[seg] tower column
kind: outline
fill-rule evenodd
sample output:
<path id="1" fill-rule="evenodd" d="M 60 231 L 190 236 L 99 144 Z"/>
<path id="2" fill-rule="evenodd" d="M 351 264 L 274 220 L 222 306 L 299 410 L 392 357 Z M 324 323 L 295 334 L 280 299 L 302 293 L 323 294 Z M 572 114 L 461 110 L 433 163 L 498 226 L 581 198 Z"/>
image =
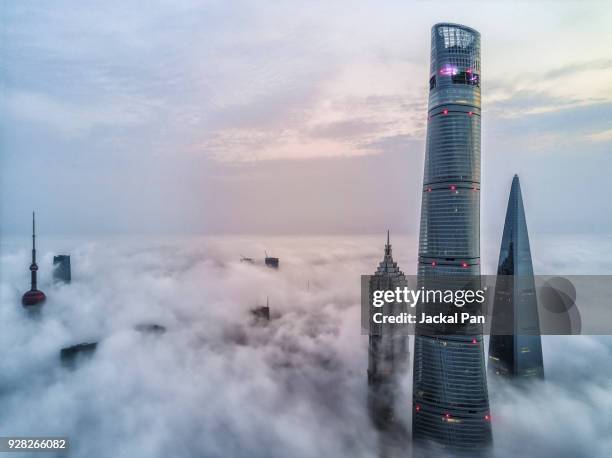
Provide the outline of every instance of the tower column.
<path id="1" fill-rule="evenodd" d="M 22 298 L 22 305 L 27 308 L 33 308 L 42 304 L 46 299 L 45 294 L 37 289 L 37 276 L 38 266 L 36 262 L 36 244 L 35 221 L 35 214 L 33 211 L 32 218 L 32 260 L 29 268 L 31 273 L 31 289 L 25 293 Z"/>
<path id="2" fill-rule="evenodd" d="M 472 28 L 457 24 L 441 23 L 433 26 L 431 33 L 431 58 L 426 149 L 422 197 L 418 266 L 418 284 L 426 289 L 453 289 L 453 279 L 465 277 L 477 279 L 480 274 L 480 255 L 479 246 L 481 93 L 480 34 Z M 438 446 L 450 451 L 474 451 L 486 448 L 491 441 L 491 427 L 482 335 L 480 330 L 468 331 L 463 335 L 447 335 L 440 325 L 416 325 L 413 376 L 413 440 L 422 446 Z"/>

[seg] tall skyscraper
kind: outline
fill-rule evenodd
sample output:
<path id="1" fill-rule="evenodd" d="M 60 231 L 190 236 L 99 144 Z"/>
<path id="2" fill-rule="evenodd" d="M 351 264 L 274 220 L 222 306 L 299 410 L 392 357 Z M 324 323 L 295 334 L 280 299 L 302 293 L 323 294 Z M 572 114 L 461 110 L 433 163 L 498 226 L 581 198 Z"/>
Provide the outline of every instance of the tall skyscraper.
<path id="1" fill-rule="evenodd" d="M 433 26 L 431 34 L 431 57 L 427 135 L 422 201 L 418 267 L 418 283 L 427 289 L 450 288 L 457 278 L 478 279 L 480 274 L 479 228 L 480 206 L 480 160 L 481 92 L 480 34 L 472 28 L 457 24 L 441 23 Z M 427 447 L 441 447 L 453 452 L 486 450 L 492 439 L 482 333 L 480 326 L 466 327 L 462 333 L 447 334 L 443 325 L 416 325 L 413 376 L 413 438 L 416 456 Z M 417 313 L 432 304 L 418 304 Z"/>
<path id="2" fill-rule="evenodd" d="M 374 424 L 381 430 L 392 433 L 401 433 L 402 427 L 397 421 L 396 416 L 398 385 L 400 379 L 406 372 L 408 366 L 409 356 L 408 337 L 404 330 L 395 325 L 374 324 L 370 319 L 369 351 L 368 368 L 368 402 L 371 418 Z M 392 257 L 392 249 L 389 238 L 389 233 L 387 233 L 387 242 L 385 246 L 384 256 L 374 275 L 369 277 L 370 315 L 375 311 L 371 299 L 373 291 L 385 291 L 407 286 L 406 277 Z M 394 315 L 402 310 L 385 310 L 385 315 Z M 394 303 L 387 306 L 395 309 L 403 306 Z"/>
<path id="3" fill-rule="evenodd" d="M 30 267 L 31 275 L 31 288 L 22 297 L 22 304 L 25 308 L 33 310 L 38 309 L 46 299 L 45 294 L 37 289 L 37 276 L 38 266 L 36 262 L 35 228 L 35 215 L 33 211 L 32 228 L 32 259 Z"/>
<path id="4" fill-rule="evenodd" d="M 538 310 L 529 240 L 519 179 L 516 174 L 513 179 L 508 204 L 500 251 L 493 308 L 491 334 L 489 348 L 489 372 L 496 375 L 525 378 L 544 378 L 544 373 Z"/>
<path id="5" fill-rule="evenodd" d="M 53 263 L 54 267 L 53 276 L 55 282 L 71 283 L 71 264 L 69 255 L 56 255 L 53 259 Z"/>

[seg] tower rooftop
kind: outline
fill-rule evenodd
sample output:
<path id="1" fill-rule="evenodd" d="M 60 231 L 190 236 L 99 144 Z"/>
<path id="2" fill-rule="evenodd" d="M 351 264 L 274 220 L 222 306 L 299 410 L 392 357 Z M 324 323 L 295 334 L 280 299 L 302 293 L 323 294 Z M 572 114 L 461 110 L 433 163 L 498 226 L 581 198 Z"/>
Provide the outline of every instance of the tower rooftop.
<path id="1" fill-rule="evenodd" d="M 441 22 L 433 25 L 432 28 L 443 27 L 445 27 L 443 26 L 455 28 L 467 30 L 472 32 L 478 35 L 480 35 L 480 33 L 472 27 L 457 23 L 447 22 Z"/>

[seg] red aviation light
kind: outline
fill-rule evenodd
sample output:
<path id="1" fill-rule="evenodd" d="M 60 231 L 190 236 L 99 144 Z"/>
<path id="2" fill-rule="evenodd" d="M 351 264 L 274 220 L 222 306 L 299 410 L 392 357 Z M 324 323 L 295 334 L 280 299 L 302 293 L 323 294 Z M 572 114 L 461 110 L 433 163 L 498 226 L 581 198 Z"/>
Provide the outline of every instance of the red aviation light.
<path id="1" fill-rule="evenodd" d="M 477 342 L 478 344 L 477 339 L 473 338 L 475 339 L 472 339 L 472 344 L 477 344 Z"/>
<path id="2" fill-rule="evenodd" d="M 436 267 L 437 264 L 436 261 L 432 261 L 431 263 L 432 267 Z"/>
<path id="3" fill-rule="evenodd" d="M 443 420 L 447 420 L 451 419 L 451 415 L 449 413 L 445 413 L 447 414 L 444 414 Z"/>
<path id="4" fill-rule="evenodd" d="M 488 422 L 492 421 L 491 420 L 491 418 L 490 414 L 486 414 L 484 417 L 484 420 Z"/>
<path id="5" fill-rule="evenodd" d="M 448 109 L 445 109 L 442 111 L 443 115 L 448 115 Z"/>
<path id="6" fill-rule="evenodd" d="M 462 262 L 461 265 L 464 269 L 465 268 L 469 267 L 469 264 L 466 262 Z"/>
<path id="7" fill-rule="evenodd" d="M 469 115 L 471 117 L 473 114 L 472 110 L 471 112 L 470 110 L 468 113 L 468 117 Z"/>
<path id="8" fill-rule="evenodd" d="M 455 191 L 456 189 L 456 185 L 451 185 L 450 188 L 451 191 Z"/>
<path id="9" fill-rule="evenodd" d="M 418 412 L 422 409 L 421 408 L 420 405 L 416 405 L 415 407 L 415 411 Z"/>
<path id="10" fill-rule="evenodd" d="M 430 188 L 429 186 L 427 189 L 427 192 L 431 192 L 432 190 L 431 186 Z"/>

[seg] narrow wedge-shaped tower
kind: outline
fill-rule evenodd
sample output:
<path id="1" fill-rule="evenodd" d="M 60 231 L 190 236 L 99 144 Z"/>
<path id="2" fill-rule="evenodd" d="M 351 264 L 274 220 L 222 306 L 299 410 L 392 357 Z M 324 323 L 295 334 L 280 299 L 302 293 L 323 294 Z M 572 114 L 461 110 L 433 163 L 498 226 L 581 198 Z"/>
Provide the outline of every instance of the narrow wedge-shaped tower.
<path id="1" fill-rule="evenodd" d="M 489 372 L 496 375 L 523 378 L 544 378 L 544 373 L 539 320 L 530 246 L 519 178 L 516 174 L 513 179 L 508 204 L 500 251 L 493 309 L 489 350 Z"/>
<path id="2" fill-rule="evenodd" d="M 472 28 L 457 24 L 441 23 L 433 26 L 431 33 L 431 61 L 429 85 L 429 100 L 418 263 L 418 285 L 430 290 L 453 288 L 457 278 L 471 279 L 478 283 L 480 272 L 479 228 L 480 218 L 481 61 L 480 56 L 480 34 Z M 414 456 L 437 456 L 431 449 L 444 448 L 448 453 L 465 452 L 472 456 L 488 451 L 492 438 L 482 332 L 481 326 L 467 327 L 458 333 L 448 333 L 443 325 L 416 325 L 413 373 L 413 440 L 415 444 Z M 431 304 L 419 304 L 417 310 L 423 310 Z"/>
<path id="3" fill-rule="evenodd" d="M 46 299 L 45 293 L 37 289 L 37 276 L 38 266 L 36 262 L 35 215 L 33 211 L 32 220 L 32 259 L 30 267 L 31 277 L 31 289 L 25 293 L 22 298 L 22 305 L 27 309 L 34 310 L 38 310 Z"/>

